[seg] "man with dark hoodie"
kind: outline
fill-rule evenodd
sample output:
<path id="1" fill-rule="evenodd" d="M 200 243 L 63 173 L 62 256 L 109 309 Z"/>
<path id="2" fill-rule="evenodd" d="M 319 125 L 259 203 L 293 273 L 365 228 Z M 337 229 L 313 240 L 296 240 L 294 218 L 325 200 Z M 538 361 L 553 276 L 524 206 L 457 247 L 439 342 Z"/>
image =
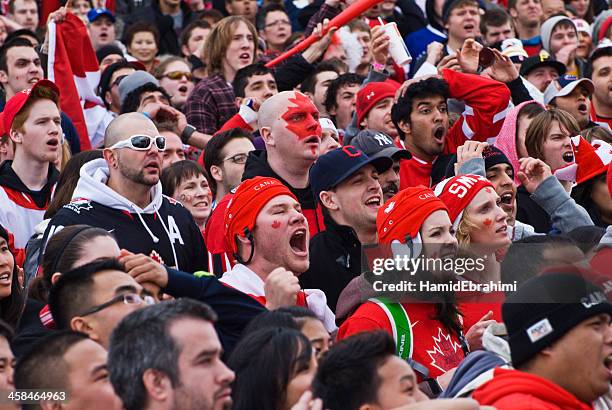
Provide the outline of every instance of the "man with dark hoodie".
<path id="1" fill-rule="evenodd" d="M 309 169 L 318 158 L 322 131 L 319 121 L 319 112 L 310 99 L 305 95 L 296 91 L 284 91 L 267 99 L 260 107 L 258 118 L 261 135 L 267 150 L 257 150 L 249 153 L 242 179 L 244 180 L 259 176 L 271 177 L 280 180 L 297 197 L 303 213 L 307 220 L 311 236 L 323 230 L 324 226 L 321 212 L 309 183 Z"/>
<path id="2" fill-rule="evenodd" d="M 612 306 L 601 289 L 577 275 L 564 273 L 552 273 L 538 276 L 527 281 L 513 294 L 508 297 L 502 307 L 503 320 L 507 327 L 512 361 L 515 370 L 495 369 L 493 378 L 474 392 L 472 397 L 483 405 L 491 405 L 500 410 L 513 409 L 561 409 L 590 410 L 594 401 L 608 392 L 612 378 L 612 328 L 611 324 Z"/>
<path id="3" fill-rule="evenodd" d="M 14 237 L 16 249 L 23 249 L 34 232 L 36 225 L 42 221 L 56 183 L 59 177 L 59 173 L 53 164 L 61 154 L 62 133 L 59 106 L 59 90 L 55 84 L 47 80 L 40 80 L 31 88 L 18 93 L 9 99 L 2 114 L 2 126 L 7 133 L 14 147 L 14 159 L 3 162 L 0 168 L 0 225 L 4 226 Z"/>
<path id="4" fill-rule="evenodd" d="M 114 233 L 120 247 L 135 253 L 141 253 L 149 256 L 163 264 L 188 272 L 207 269 L 207 255 L 202 236 L 190 213 L 179 203 L 162 195 L 160 178 L 162 159 L 162 152 L 165 148 L 165 139 L 161 137 L 152 121 L 141 113 L 128 113 L 119 116 L 110 123 L 106 131 L 104 145 L 104 158 L 91 161 L 81 168 L 80 177 L 72 197 L 72 202 L 60 209 L 50 222 L 44 237 L 44 243 L 56 232 L 65 226 L 83 224 L 99 227 Z"/>
<path id="5" fill-rule="evenodd" d="M 444 0 L 427 0 L 425 5 L 426 15 L 429 24 L 425 27 L 410 34 L 405 38 L 405 42 L 412 57 L 415 62 L 426 53 L 428 44 L 435 42 L 444 42 L 447 37 L 443 26 L 442 15 Z"/>
<path id="6" fill-rule="evenodd" d="M 153 0 L 150 6 L 138 8 L 137 10 L 127 16 L 125 20 L 126 29 L 132 24 L 139 22 L 146 22 L 155 25 L 159 31 L 160 35 L 159 54 L 168 54 L 181 55 L 181 51 L 179 45 L 179 36 L 183 28 L 197 18 L 186 3 L 180 0 Z"/>

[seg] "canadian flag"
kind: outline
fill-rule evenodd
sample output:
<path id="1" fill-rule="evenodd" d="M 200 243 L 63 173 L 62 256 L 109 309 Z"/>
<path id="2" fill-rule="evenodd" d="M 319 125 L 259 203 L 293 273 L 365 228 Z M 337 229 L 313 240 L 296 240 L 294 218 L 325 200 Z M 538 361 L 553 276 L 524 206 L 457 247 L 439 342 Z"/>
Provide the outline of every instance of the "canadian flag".
<path id="1" fill-rule="evenodd" d="M 95 91 L 100 79 L 99 65 L 92 45 L 85 26 L 81 19 L 69 12 L 64 21 L 58 24 L 54 21 L 50 21 L 48 26 L 49 38 L 48 71 L 48 78 L 57 84 L 61 91 L 60 104 L 61 109 L 71 118 L 79 134 L 82 151 L 91 149 L 91 145 L 86 122 L 86 111 L 97 106 L 103 106 L 102 100 L 96 95 Z"/>

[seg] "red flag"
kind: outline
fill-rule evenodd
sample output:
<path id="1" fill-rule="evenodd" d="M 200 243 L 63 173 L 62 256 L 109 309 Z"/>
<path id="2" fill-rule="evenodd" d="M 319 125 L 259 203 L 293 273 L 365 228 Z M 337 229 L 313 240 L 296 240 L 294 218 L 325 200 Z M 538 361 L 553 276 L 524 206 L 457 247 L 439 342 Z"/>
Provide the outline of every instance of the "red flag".
<path id="1" fill-rule="evenodd" d="M 60 107 L 71 118 L 78 132 L 83 150 L 91 149 L 91 145 L 87 130 L 87 126 L 83 110 L 96 105 L 104 105 L 94 91 L 99 81 L 100 76 L 98 62 L 84 23 L 72 13 L 68 13 L 66 19 L 58 25 L 53 21 L 49 23 L 49 44 L 48 75 L 49 79 L 57 84 L 61 91 Z"/>
<path id="2" fill-rule="evenodd" d="M 49 14 L 55 11 L 61 7 L 61 2 L 58 0 L 42 0 L 42 5 L 40 13 L 39 26 L 43 27 L 46 23 Z"/>

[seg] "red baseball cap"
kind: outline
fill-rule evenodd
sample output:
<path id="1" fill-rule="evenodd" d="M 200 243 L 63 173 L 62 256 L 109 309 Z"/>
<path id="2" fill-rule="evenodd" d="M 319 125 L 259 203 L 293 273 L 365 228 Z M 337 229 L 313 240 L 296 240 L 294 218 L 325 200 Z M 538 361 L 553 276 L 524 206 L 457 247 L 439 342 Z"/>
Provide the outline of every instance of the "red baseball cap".
<path id="1" fill-rule="evenodd" d="M 392 81 L 387 81 L 383 82 L 371 82 L 367 84 L 357 93 L 356 107 L 357 119 L 359 125 L 363 119 L 372 108 L 380 101 L 385 98 L 391 97 L 393 98 L 399 88 L 399 83 Z"/>
<path id="2" fill-rule="evenodd" d="M 55 102 L 59 104 L 59 97 L 60 91 L 56 84 L 49 80 L 43 79 L 34 84 L 32 88 L 23 90 L 24 91 L 19 92 L 9 99 L 6 104 L 2 116 L 2 124 L 5 132 L 9 133 L 15 116 L 19 113 L 29 99 L 33 90 L 39 87 L 49 88 L 56 93 L 58 98 Z"/>

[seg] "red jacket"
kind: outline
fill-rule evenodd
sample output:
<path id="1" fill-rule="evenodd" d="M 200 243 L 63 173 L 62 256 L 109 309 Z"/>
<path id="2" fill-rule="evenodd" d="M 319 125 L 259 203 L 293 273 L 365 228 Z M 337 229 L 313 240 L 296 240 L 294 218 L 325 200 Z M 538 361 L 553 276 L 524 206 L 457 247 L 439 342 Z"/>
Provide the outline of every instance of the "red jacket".
<path id="1" fill-rule="evenodd" d="M 465 356 L 458 337 L 443 326 L 438 321 L 430 319 L 435 313 L 435 305 L 427 303 L 403 303 L 402 305 L 409 318 L 410 330 L 410 336 L 406 338 L 406 351 L 411 352 L 408 356 L 429 369 L 429 376 L 435 378 L 458 366 Z M 341 340 L 357 333 L 381 329 L 386 331 L 393 336 L 393 329 L 386 313 L 378 304 L 368 301 L 360 306 L 340 327 L 337 338 Z"/>
<path id="2" fill-rule="evenodd" d="M 570 393 L 548 380 L 538 376 L 517 370 L 501 369 L 494 370 L 494 378 L 481 386 L 471 396 L 482 405 L 490 405 L 499 410 L 586 410 L 592 409 L 591 405 L 580 401 Z"/>
<path id="3" fill-rule="evenodd" d="M 506 115 L 510 100 L 510 92 L 505 84 L 476 75 L 460 73 L 446 68 L 443 72 L 443 78 L 448 84 L 451 98 L 466 102 L 465 109 L 461 116 L 447 132 L 443 154 L 451 154 L 456 153 L 457 148 L 462 145 L 468 140 L 483 141 L 498 135 Z M 401 160 L 400 177 L 400 189 L 421 185 L 428 187 L 432 186 L 430 178 L 433 163 L 413 157 L 409 160 Z"/>

